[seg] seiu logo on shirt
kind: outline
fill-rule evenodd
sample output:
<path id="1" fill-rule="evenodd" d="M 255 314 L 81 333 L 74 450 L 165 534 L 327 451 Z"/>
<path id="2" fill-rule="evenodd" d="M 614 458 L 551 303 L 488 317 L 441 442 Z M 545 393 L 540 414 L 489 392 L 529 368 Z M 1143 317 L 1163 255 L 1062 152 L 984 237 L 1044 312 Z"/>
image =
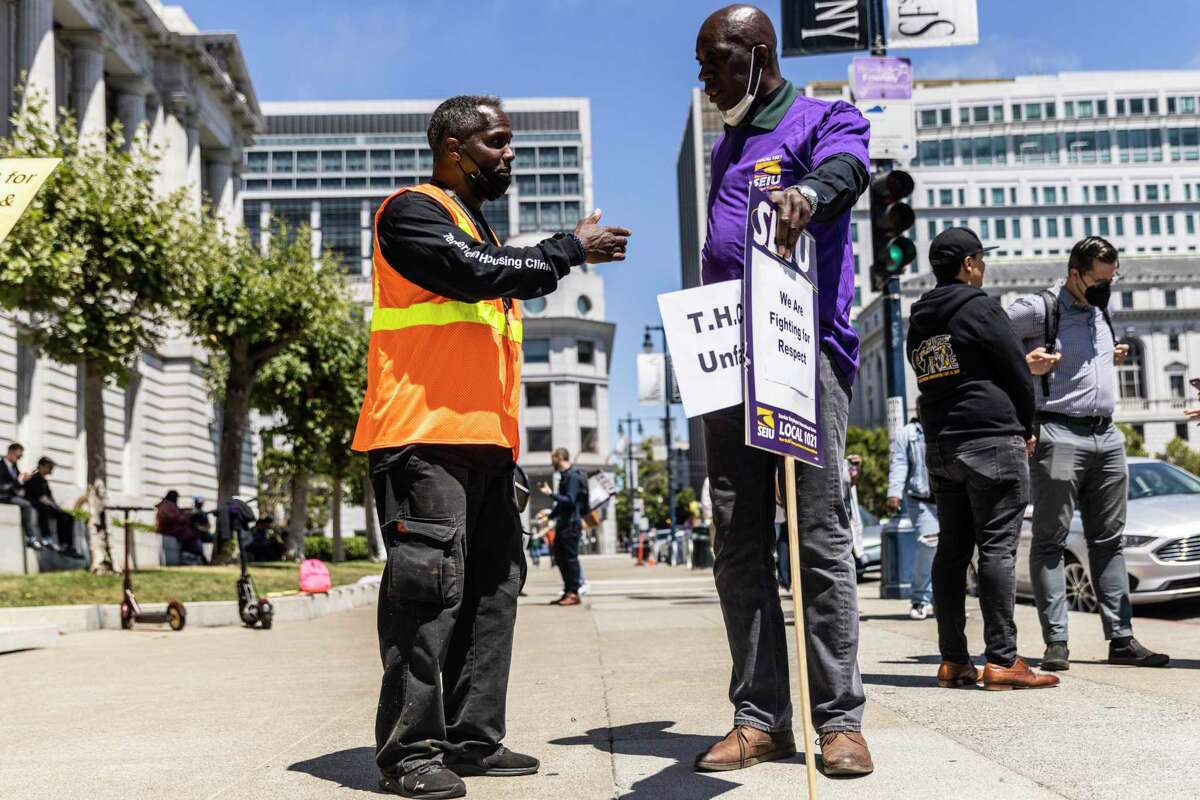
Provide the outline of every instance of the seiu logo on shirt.
<path id="1" fill-rule="evenodd" d="M 768 191 L 775 190 L 782 186 L 782 168 L 780 163 L 783 157 L 782 155 L 777 155 L 758 160 L 755 164 L 752 180 L 752 186 Z"/>

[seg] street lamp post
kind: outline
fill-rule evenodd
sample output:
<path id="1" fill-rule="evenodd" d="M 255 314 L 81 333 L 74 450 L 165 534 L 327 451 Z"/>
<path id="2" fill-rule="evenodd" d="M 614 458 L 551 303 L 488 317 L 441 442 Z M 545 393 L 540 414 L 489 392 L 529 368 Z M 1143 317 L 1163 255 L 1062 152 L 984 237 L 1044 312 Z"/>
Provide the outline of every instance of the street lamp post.
<path id="1" fill-rule="evenodd" d="M 672 460 L 671 405 L 672 391 L 667 342 L 664 327 L 655 325 L 645 325 L 643 344 L 643 351 L 649 353 L 653 351 L 652 331 L 657 331 L 662 333 L 664 361 L 664 416 L 663 420 L 666 451 L 666 471 L 671 541 L 673 546 L 676 527 L 675 490 L 673 479 Z"/>

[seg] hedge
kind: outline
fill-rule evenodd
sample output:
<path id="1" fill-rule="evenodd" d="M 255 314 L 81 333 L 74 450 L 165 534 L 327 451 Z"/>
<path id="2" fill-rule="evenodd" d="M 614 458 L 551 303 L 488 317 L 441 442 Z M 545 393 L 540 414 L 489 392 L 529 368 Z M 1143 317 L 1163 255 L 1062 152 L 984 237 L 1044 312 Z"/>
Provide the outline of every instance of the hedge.
<path id="1" fill-rule="evenodd" d="M 325 561 L 333 561 L 333 538 L 318 536 L 305 536 L 305 558 L 316 558 Z M 364 560 L 369 558 L 366 536 L 343 536 L 343 546 L 345 559 L 349 561 L 356 560 Z"/>

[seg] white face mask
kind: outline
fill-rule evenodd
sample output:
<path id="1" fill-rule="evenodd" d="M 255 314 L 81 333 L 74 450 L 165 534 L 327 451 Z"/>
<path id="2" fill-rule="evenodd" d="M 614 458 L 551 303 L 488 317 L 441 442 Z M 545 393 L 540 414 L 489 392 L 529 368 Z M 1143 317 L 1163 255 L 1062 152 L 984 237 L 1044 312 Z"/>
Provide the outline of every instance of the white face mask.
<path id="1" fill-rule="evenodd" d="M 754 66 L 757 47 L 751 49 L 751 61 L 746 94 L 739 102 L 729 109 L 720 112 L 725 124 L 732 127 L 738 126 L 749 110 L 755 99 L 761 80 L 763 69 L 759 71 L 758 80 L 754 80 Z M 753 88 L 750 87 L 753 82 Z"/>

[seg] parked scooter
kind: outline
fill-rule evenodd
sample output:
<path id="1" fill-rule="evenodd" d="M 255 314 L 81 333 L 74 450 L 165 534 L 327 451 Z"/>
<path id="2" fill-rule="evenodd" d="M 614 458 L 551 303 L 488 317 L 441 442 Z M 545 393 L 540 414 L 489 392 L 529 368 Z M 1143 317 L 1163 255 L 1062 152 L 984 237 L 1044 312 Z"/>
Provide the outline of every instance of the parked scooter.
<path id="1" fill-rule="evenodd" d="M 173 631 L 182 630 L 186 623 L 186 610 L 183 604 L 173 599 L 169 601 L 165 611 L 157 612 L 145 611 L 137 601 L 133 588 L 132 577 L 132 557 L 133 541 L 131 523 L 131 513 L 138 511 L 155 511 L 151 508 L 127 506 L 109 506 L 107 511 L 120 512 L 124 513 L 124 535 L 125 549 L 124 560 L 123 593 L 120 609 L 122 629 L 131 630 L 134 623 L 155 624 L 168 624 Z"/>
<path id="2" fill-rule="evenodd" d="M 273 605 L 266 596 L 258 596 L 248 569 L 246 546 L 241 537 L 246 528 L 246 522 L 254 517 L 253 513 L 247 504 L 239 498 L 234 498 L 218 513 L 218 524 L 225 526 L 226 532 L 232 532 L 239 554 L 241 572 L 237 582 L 237 590 L 239 615 L 246 626 L 251 627 L 258 625 L 263 629 L 271 629 L 273 621 Z"/>

